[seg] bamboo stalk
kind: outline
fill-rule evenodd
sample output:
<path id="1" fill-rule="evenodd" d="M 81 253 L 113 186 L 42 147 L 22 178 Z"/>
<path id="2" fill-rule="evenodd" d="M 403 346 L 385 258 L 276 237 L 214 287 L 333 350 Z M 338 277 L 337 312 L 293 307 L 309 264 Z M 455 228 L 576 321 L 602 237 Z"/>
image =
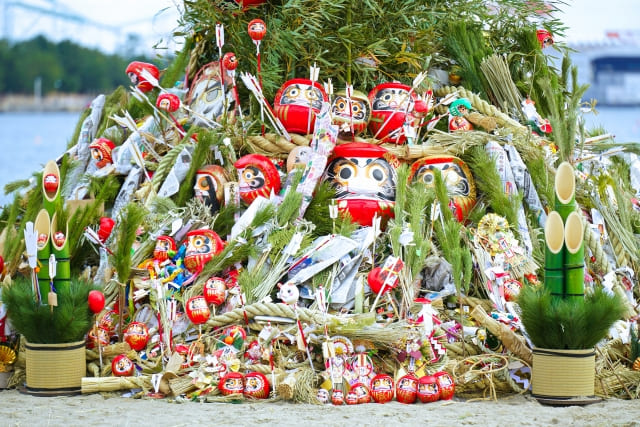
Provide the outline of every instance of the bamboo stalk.
<path id="1" fill-rule="evenodd" d="M 554 185 L 555 195 L 555 209 L 560 215 L 563 221 L 567 220 L 568 215 L 576 209 L 575 192 L 575 177 L 573 167 L 570 163 L 565 161 L 561 163 L 556 172 Z"/>
<path id="2" fill-rule="evenodd" d="M 50 160 L 45 166 L 43 172 L 41 183 L 42 190 L 43 196 L 43 204 L 45 208 L 49 215 L 53 215 L 55 211 L 57 203 L 60 199 L 60 191 L 62 186 L 60 176 L 60 172 L 56 162 L 54 160 Z M 54 175 L 57 180 L 57 187 L 55 192 L 46 191 L 45 186 L 45 180 L 48 175 Z"/>
<path id="3" fill-rule="evenodd" d="M 51 224 L 49 214 L 46 209 L 41 209 L 37 216 L 34 224 L 34 228 L 37 236 L 46 235 L 46 241 L 39 241 L 37 245 L 37 256 L 40 269 L 39 269 L 37 274 L 40 284 L 40 294 L 46 296 L 49 290 L 48 281 L 49 283 L 49 272 L 48 270 L 49 258 L 51 251 Z"/>
<path id="4" fill-rule="evenodd" d="M 584 231 L 580 214 L 574 211 L 567 218 L 564 231 L 565 253 L 564 257 L 565 293 L 565 298 L 580 299 L 584 299 L 584 255 L 583 232 Z"/>
<path id="5" fill-rule="evenodd" d="M 54 212 L 51 222 L 51 250 L 56 258 L 56 275 L 53 282 L 57 285 L 62 284 L 69 285 L 71 277 L 70 268 L 70 246 L 68 236 L 69 236 L 68 229 L 68 223 L 57 225 L 57 214 Z M 59 231 L 63 231 L 65 240 L 63 244 L 61 245 L 56 244 L 55 235 Z"/>
<path id="6" fill-rule="evenodd" d="M 549 213 L 545 227 L 545 275 L 544 284 L 545 288 L 549 290 L 552 296 L 563 298 L 565 293 L 564 284 L 564 258 L 563 254 L 564 238 L 564 228 L 563 221 L 560 215 L 556 210 Z"/>

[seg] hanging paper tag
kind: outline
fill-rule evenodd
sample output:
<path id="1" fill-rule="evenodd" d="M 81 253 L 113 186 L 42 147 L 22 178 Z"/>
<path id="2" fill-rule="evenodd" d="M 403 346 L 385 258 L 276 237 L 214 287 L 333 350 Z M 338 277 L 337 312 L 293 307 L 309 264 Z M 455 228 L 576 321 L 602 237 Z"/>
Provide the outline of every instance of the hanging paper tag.
<path id="1" fill-rule="evenodd" d="M 155 392 L 158 393 L 160 384 L 161 382 L 162 374 L 156 373 L 157 374 L 152 374 L 151 378 L 151 382 Z"/>
<path id="2" fill-rule="evenodd" d="M 57 294 L 54 292 L 49 292 L 48 295 L 48 305 L 52 307 L 54 307 L 58 305 L 57 298 Z"/>

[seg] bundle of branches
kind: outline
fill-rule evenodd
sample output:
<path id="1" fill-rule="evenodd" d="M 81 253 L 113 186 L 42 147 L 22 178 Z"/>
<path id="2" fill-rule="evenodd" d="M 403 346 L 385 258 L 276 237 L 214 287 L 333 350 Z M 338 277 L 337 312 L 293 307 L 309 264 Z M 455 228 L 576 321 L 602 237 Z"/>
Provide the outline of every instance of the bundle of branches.
<path id="1" fill-rule="evenodd" d="M 90 291 L 99 288 L 89 283 L 78 280 L 72 280 L 70 284 L 58 287 L 57 292 L 58 306 L 54 307 L 40 304 L 36 302 L 31 281 L 25 278 L 20 278 L 2 289 L 2 302 L 6 306 L 8 317 L 16 331 L 25 337 L 28 342 L 41 344 L 66 343 L 83 340 L 86 334 L 91 327 L 93 313 L 89 310 L 88 301 L 88 295 Z"/>
<path id="2" fill-rule="evenodd" d="M 621 296 L 617 294 L 610 296 L 603 288 L 598 288 L 585 295 L 584 301 L 572 300 L 553 299 L 549 290 L 542 287 L 525 286 L 521 291 L 518 298 L 518 303 L 522 311 L 521 320 L 533 344 L 539 348 L 558 349 L 584 349 L 593 348 L 595 344 L 606 336 L 611 325 L 625 314 L 625 306 Z"/>

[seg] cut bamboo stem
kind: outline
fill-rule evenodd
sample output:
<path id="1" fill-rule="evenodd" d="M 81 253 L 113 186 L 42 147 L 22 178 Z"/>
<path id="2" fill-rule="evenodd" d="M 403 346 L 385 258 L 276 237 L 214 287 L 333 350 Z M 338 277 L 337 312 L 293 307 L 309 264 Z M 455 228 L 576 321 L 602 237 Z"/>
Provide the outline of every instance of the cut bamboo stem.
<path id="1" fill-rule="evenodd" d="M 558 212 L 553 211 L 549 213 L 545 227 L 545 274 L 544 285 L 549 291 L 553 297 L 563 298 L 565 293 L 564 284 L 564 258 L 563 254 L 564 240 L 564 227 L 562 218 Z"/>
<path id="2" fill-rule="evenodd" d="M 570 213 L 576 210 L 575 191 L 575 178 L 573 166 L 568 162 L 563 162 L 557 169 L 554 183 L 555 197 L 555 209 L 560 215 L 563 221 L 565 221 Z"/>
<path id="3" fill-rule="evenodd" d="M 565 285 L 565 298 L 574 299 L 584 299 L 584 247 L 583 240 L 584 230 L 580 214 L 574 211 L 567 218 L 564 233 L 565 250 L 564 263 Z"/>

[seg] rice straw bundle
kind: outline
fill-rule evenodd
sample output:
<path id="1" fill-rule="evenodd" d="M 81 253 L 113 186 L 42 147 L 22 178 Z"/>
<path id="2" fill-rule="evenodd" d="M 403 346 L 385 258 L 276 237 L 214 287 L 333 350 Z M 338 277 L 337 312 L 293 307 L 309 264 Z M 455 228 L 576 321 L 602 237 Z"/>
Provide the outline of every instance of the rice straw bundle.
<path id="1" fill-rule="evenodd" d="M 141 388 L 146 391 L 152 388 L 150 376 L 126 377 L 111 377 L 100 377 L 96 378 L 92 377 L 83 377 L 81 383 L 81 392 L 84 394 L 102 392 L 106 392 L 124 390 L 128 390 L 137 388 Z"/>

